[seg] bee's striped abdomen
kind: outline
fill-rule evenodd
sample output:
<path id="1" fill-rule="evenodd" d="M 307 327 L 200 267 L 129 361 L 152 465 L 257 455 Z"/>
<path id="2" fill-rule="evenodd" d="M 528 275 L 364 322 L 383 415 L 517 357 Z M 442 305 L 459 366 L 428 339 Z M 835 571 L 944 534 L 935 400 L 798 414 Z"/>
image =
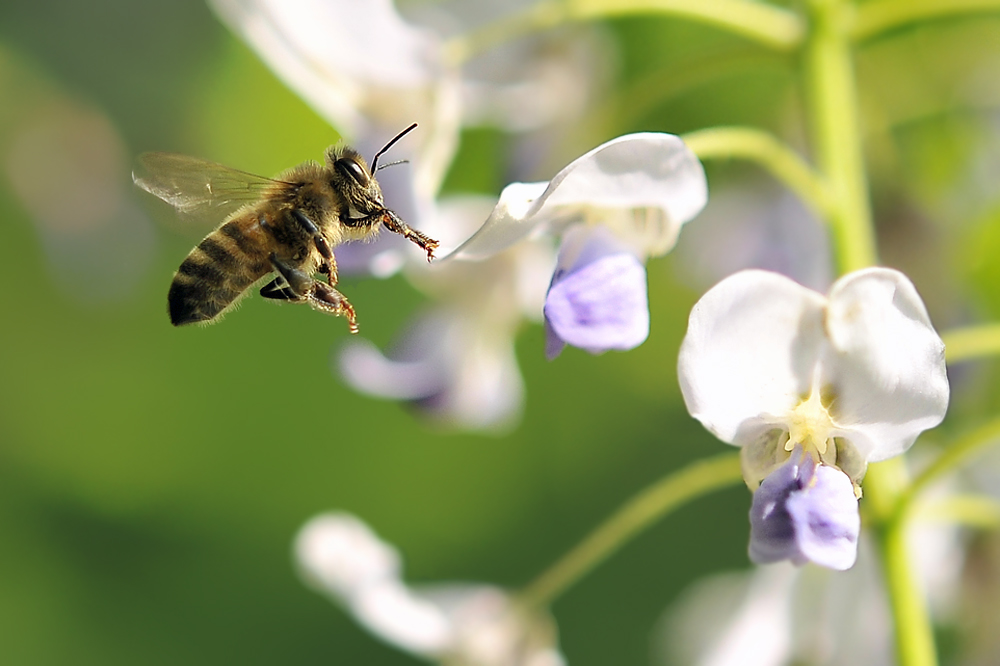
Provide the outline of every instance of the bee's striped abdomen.
<path id="1" fill-rule="evenodd" d="M 210 321 L 231 305 L 258 279 L 271 270 L 263 240 L 255 234 L 249 234 L 241 228 L 239 218 L 227 222 L 207 237 L 188 255 L 175 274 L 168 296 L 168 304 L 171 321 L 176 326 L 190 323 Z"/>

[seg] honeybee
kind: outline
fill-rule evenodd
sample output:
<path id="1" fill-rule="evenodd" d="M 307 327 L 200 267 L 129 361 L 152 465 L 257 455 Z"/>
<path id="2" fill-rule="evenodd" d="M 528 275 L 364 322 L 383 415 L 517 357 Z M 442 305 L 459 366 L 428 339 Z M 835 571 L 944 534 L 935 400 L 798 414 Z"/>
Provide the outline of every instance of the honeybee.
<path id="1" fill-rule="evenodd" d="M 374 239 L 382 226 L 423 248 L 430 262 L 438 242 L 413 229 L 384 205 L 382 192 L 374 174 L 379 170 L 378 159 L 395 143 L 416 127 L 416 122 L 391 140 L 374 157 L 370 168 L 360 154 L 349 146 L 331 146 L 325 153 L 325 164 L 308 161 L 269 179 L 196 158 L 159 152 L 141 154 L 133 178 L 136 185 L 175 207 L 181 214 L 212 212 L 226 219 L 191 251 L 176 271 L 168 295 L 168 311 L 173 325 L 212 322 L 239 300 L 250 286 L 272 271 L 278 275 L 259 290 L 264 298 L 307 304 L 319 311 L 347 318 L 351 333 L 358 333 L 355 309 L 337 289 L 338 269 L 332 249 L 345 241 Z M 326 283 L 313 277 L 317 272 L 326 276 Z"/>

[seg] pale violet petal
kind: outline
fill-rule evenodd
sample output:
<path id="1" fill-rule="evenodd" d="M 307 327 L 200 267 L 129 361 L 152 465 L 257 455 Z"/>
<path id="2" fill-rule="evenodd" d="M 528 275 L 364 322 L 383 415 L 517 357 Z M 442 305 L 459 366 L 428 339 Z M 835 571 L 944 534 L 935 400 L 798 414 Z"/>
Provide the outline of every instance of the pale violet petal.
<path id="1" fill-rule="evenodd" d="M 940 423 L 946 413 L 949 397 L 949 386 L 945 368 L 943 342 L 933 328 L 924 305 L 911 282 L 901 272 L 884 268 L 873 268 L 849 274 L 837 282 L 831 290 L 826 324 L 831 347 L 823 362 L 823 384 L 831 386 L 836 397 L 830 409 L 834 421 L 868 461 L 875 462 L 897 455 L 908 449 L 919 433 Z"/>
<path id="2" fill-rule="evenodd" d="M 778 423 L 810 391 L 813 370 L 825 342 L 822 322 L 825 298 L 783 276 L 763 271 L 751 270 L 734 274 L 711 289 L 693 306 L 678 362 L 679 383 L 689 412 L 721 440 L 741 447 L 749 437 L 759 437 L 768 424 Z"/>
<path id="3" fill-rule="evenodd" d="M 566 342 L 555 331 L 546 319 L 544 322 L 544 329 L 546 338 L 545 345 L 545 357 L 550 361 L 558 357 L 562 352 L 566 346 Z"/>
<path id="4" fill-rule="evenodd" d="M 391 545 L 384 542 L 364 523 L 352 515 L 340 511 L 318 515 L 301 528 L 295 540 L 294 550 L 297 563 L 303 578 L 313 587 L 342 601 L 349 599 L 366 587 L 379 582 L 398 578 L 400 569 L 400 556 Z"/>
<path id="5" fill-rule="evenodd" d="M 452 360 L 447 352 L 447 346 L 441 344 L 448 334 L 449 325 L 445 318 L 429 316 L 420 319 L 408 328 L 393 349 L 390 355 L 385 355 L 372 343 L 363 339 L 348 341 L 341 350 L 339 357 L 339 366 L 343 379 L 356 390 L 377 397 L 401 400 L 420 400 L 437 394 L 446 389 L 452 369 Z"/>
<path id="6" fill-rule="evenodd" d="M 858 505 L 851 480 L 839 470 L 825 465 L 817 465 L 811 456 L 797 448 L 787 462 L 765 479 L 755 493 L 750 513 L 751 533 L 749 552 L 751 560 L 759 565 L 788 559 L 798 565 L 810 562 L 836 570 L 848 570 L 856 561 L 860 524 Z"/>
<path id="7" fill-rule="evenodd" d="M 702 165 L 678 136 L 659 133 L 638 133 L 619 137 L 598 147 L 579 158 L 560 171 L 548 184 L 512 184 L 505 189 L 495 211 L 479 230 L 455 252 L 458 256 L 469 257 L 489 256 L 510 246 L 535 231 L 549 225 L 577 220 L 597 224 L 628 221 L 641 217 L 648 227 L 654 227 L 649 253 L 664 253 L 675 241 L 680 226 L 692 218 L 703 208 L 707 198 L 707 186 Z"/>
<path id="8" fill-rule="evenodd" d="M 454 426 L 467 429 L 501 431 L 513 424 L 520 416 L 523 398 L 523 383 L 514 351 L 512 338 L 497 330 L 483 330 L 478 327 L 479 320 L 454 313 L 440 311 L 424 316 L 406 331 L 389 356 L 385 355 L 371 344 L 363 341 L 351 341 L 342 350 L 339 361 L 342 377 L 355 389 L 376 397 L 409 400 L 427 416 Z"/>
<path id="9" fill-rule="evenodd" d="M 649 315 L 645 268 L 635 256 L 615 241 L 615 236 L 601 226 L 595 229 L 580 228 L 567 235 L 547 297 L 544 310 L 547 330 L 561 341 L 594 353 L 615 349 L 626 350 L 634 348 L 646 340 L 649 332 Z M 547 346 L 550 353 L 556 346 L 553 342 Z"/>

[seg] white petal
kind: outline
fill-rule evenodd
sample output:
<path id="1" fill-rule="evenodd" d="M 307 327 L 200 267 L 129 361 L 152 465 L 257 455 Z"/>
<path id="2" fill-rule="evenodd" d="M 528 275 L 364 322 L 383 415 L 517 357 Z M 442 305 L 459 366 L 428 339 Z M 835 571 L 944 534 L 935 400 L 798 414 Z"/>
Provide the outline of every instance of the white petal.
<path id="1" fill-rule="evenodd" d="M 438 45 L 434 36 L 404 22 L 396 12 L 391 0 L 367 0 L 362 3 L 350 0 L 211 0 L 222 19 L 247 41 L 275 71 L 322 113 L 339 126 L 354 130 L 362 121 L 356 109 L 373 88 L 413 89 L 430 85 L 439 69 Z"/>
<path id="2" fill-rule="evenodd" d="M 619 137 L 598 147 L 579 158 L 559 172 L 546 186 L 540 183 L 509 185 L 504 191 L 494 212 L 478 232 L 456 251 L 459 256 L 480 257 L 499 252 L 546 225 L 558 225 L 581 220 L 594 224 L 604 224 L 626 232 L 628 224 L 639 218 L 649 227 L 643 241 L 645 253 L 661 253 L 671 249 L 680 226 L 695 216 L 707 201 L 707 186 L 702 165 L 683 142 L 674 135 L 655 133 L 639 133 Z"/>
<path id="3" fill-rule="evenodd" d="M 465 259 L 480 259 L 489 257 L 510 247 L 531 234 L 543 220 L 533 215 L 534 207 L 538 200 L 546 191 L 549 183 L 512 183 L 504 188 L 497 204 L 485 223 L 450 255 L 441 258 L 453 256 Z"/>
<path id="4" fill-rule="evenodd" d="M 944 345 L 932 326 L 924 305 L 911 282 L 897 270 L 873 268 L 847 275 L 833 286 L 828 307 L 827 328 L 831 347 L 823 361 L 823 384 L 833 386 L 836 399 L 829 409 L 837 426 L 855 433 L 847 436 L 864 457 L 873 463 L 906 451 L 921 431 L 936 426 L 943 418 L 948 405 L 949 389 L 944 360 Z"/>
<path id="5" fill-rule="evenodd" d="M 451 619 L 435 604 L 414 593 L 400 581 L 390 580 L 366 589 L 363 594 L 356 597 L 350 608 L 360 623 L 382 639 L 401 648 L 420 655 L 431 657 L 448 649 L 454 641 L 454 631 Z"/>
<path id="6" fill-rule="evenodd" d="M 340 354 L 340 368 L 345 380 L 358 390 L 378 397 L 411 400 L 427 415 L 454 426 L 467 429 L 502 431 L 519 419 L 523 397 L 523 384 L 513 347 L 513 337 L 503 330 L 483 327 L 491 325 L 491 321 L 440 311 L 425 316 L 407 331 L 393 356 L 386 356 L 370 343 L 352 340 Z"/>
<path id="7" fill-rule="evenodd" d="M 724 280 L 707 292 L 691 311 L 688 330 L 681 347 L 678 364 L 679 381 L 688 411 L 723 441 L 741 446 L 770 424 L 781 423 L 781 418 L 809 393 L 814 368 L 824 341 L 822 324 L 824 297 L 774 273 L 752 270 L 738 273 Z"/>
<path id="8" fill-rule="evenodd" d="M 337 512 L 325 514 L 315 517 L 302 528 L 296 538 L 294 548 L 297 561 L 303 576 L 310 585 L 341 600 L 347 600 L 368 586 L 399 577 L 400 561 L 398 553 L 391 545 L 384 542 L 364 523 L 350 514 Z"/>
<path id="9" fill-rule="evenodd" d="M 413 122 L 420 123 L 414 189 L 423 196 L 433 196 L 456 149 L 461 112 L 458 73 L 445 66 L 439 37 L 403 20 L 390 0 L 210 0 L 219 15 L 296 93 L 354 143 L 371 135 L 384 141 Z"/>
<path id="10" fill-rule="evenodd" d="M 793 587 L 799 576 L 799 570 L 787 564 L 778 564 L 737 573 L 716 574 L 696 582 L 683 592 L 666 617 L 662 641 L 670 663 L 687 664 L 699 666 L 783 666 L 793 655 Z"/>
<path id="11" fill-rule="evenodd" d="M 420 587 L 416 591 L 447 615 L 455 637 L 447 653 L 439 656 L 442 662 L 484 666 L 506 666 L 513 664 L 528 666 L 563 666 L 564 662 L 554 646 L 555 632 L 548 615 L 529 613 L 512 603 L 508 594 L 499 588 L 481 584 L 440 584 Z"/>

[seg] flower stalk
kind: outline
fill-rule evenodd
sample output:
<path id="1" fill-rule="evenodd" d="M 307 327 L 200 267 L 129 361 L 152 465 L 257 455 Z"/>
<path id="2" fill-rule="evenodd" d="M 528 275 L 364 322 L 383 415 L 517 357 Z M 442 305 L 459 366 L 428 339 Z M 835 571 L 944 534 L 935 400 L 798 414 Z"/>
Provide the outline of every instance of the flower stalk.
<path id="1" fill-rule="evenodd" d="M 590 21 L 629 15 L 650 15 L 673 16 L 709 25 L 743 37 L 771 49 L 782 52 L 793 52 L 802 42 L 806 32 L 803 18 L 787 9 L 749 0 L 542 0 L 522 11 L 454 39 L 447 46 L 448 59 L 454 64 L 460 64 L 493 47 L 536 32 L 540 32 L 572 21 Z"/>
<path id="2" fill-rule="evenodd" d="M 639 533 L 681 506 L 713 491 L 742 482 L 739 454 L 724 454 L 711 458 L 697 461 L 650 486 L 631 499 L 580 543 L 526 587 L 519 596 L 519 600 L 528 607 L 543 608 L 549 605 L 559 596 Z"/>
<path id="3" fill-rule="evenodd" d="M 792 191 L 822 220 L 828 220 L 834 214 L 835 206 L 824 178 L 788 146 L 769 133 L 752 128 L 736 127 L 715 127 L 686 134 L 681 137 L 691 150 L 701 159 L 725 159 L 740 158 L 758 163 Z"/>

